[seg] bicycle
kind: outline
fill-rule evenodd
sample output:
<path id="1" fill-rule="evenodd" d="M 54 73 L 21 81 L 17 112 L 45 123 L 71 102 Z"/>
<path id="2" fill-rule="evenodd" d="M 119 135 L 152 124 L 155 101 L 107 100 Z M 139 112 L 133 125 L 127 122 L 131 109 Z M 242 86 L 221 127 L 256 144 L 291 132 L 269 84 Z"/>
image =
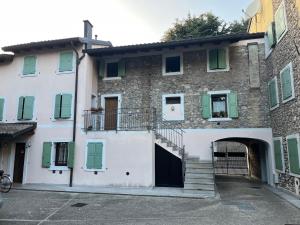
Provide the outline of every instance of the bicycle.
<path id="1" fill-rule="evenodd" d="M 12 181 L 11 177 L 7 174 L 6 173 L 5 175 L 3 170 L 0 170 L 0 191 L 4 193 L 8 193 L 10 190 L 12 186 Z"/>

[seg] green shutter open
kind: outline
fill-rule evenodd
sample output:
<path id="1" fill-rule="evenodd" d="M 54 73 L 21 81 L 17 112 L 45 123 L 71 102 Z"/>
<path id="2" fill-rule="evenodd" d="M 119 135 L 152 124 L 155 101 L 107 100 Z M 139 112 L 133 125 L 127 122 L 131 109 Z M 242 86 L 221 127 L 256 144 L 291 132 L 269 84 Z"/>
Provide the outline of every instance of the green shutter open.
<path id="1" fill-rule="evenodd" d="M 29 120 L 33 119 L 33 115 L 34 103 L 34 98 L 35 100 L 34 96 L 26 96 L 24 102 L 23 115 L 23 119 L 25 120 Z"/>
<path id="2" fill-rule="evenodd" d="M 212 70 L 218 69 L 218 49 L 211 49 L 213 50 L 209 50 L 209 69 Z"/>
<path id="3" fill-rule="evenodd" d="M 102 165 L 103 149 L 103 143 L 95 143 L 95 149 L 94 164 L 94 168 L 97 169 L 102 169 Z"/>
<path id="4" fill-rule="evenodd" d="M 273 141 L 274 145 L 274 152 L 275 164 L 275 168 L 278 170 L 282 171 L 283 169 L 282 153 L 281 142 L 280 140 L 275 140 Z"/>
<path id="5" fill-rule="evenodd" d="M 273 21 L 268 27 L 267 31 L 266 35 L 267 33 L 267 38 L 270 49 L 271 48 L 276 44 L 275 31 L 275 24 Z"/>
<path id="6" fill-rule="evenodd" d="M 202 116 L 204 119 L 208 119 L 211 118 L 211 96 L 207 94 L 203 94 L 202 97 Z"/>
<path id="7" fill-rule="evenodd" d="M 126 71 L 126 67 L 125 60 L 120 60 L 118 63 L 118 76 L 121 77 L 125 77 Z"/>
<path id="8" fill-rule="evenodd" d="M 95 143 L 88 143 L 87 155 L 86 158 L 87 156 L 86 161 L 86 168 L 89 169 L 94 169 L 94 165 L 95 149 Z"/>
<path id="9" fill-rule="evenodd" d="M 59 119 L 61 114 L 61 100 L 62 96 L 61 94 L 57 94 L 55 97 L 55 102 L 54 117 L 55 119 Z"/>
<path id="10" fill-rule="evenodd" d="M 105 75 L 105 64 L 104 60 L 100 60 L 98 63 L 98 75 L 100 79 L 103 79 Z"/>
<path id="11" fill-rule="evenodd" d="M 22 120 L 23 118 L 23 111 L 24 101 L 25 99 L 22 95 L 20 98 L 19 96 L 18 109 L 17 118 L 18 120 Z"/>
<path id="12" fill-rule="evenodd" d="M 23 71 L 23 75 L 28 75 L 37 73 L 36 72 L 36 56 L 25 56 L 24 58 Z"/>
<path id="13" fill-rule="evenodd" d="M 295 174 L 299 174 L 300 176 L 300 166 L 299 157 L 298 142 L 297 138 L 289 138 L 291 139 L 287 139 L 288 149 L 289 158 L 290 172 Z"/>
<path id="14" fill-rule="evenodd" d="M 6 101 L 2 98 L 0 98 L 0 121 L 4 120 L 3 119 L 4 111 L 4 101 Z"/>
<path id="15" fill-rule="evenodd" d="M 235 92 L 230 92 L 228 95 L 228 101 L 229 117 L 232 118 L 238 118 L 238 106 L 237 93 Z"/>
<path id="16" fill-rule="evenodd" d="M 73 168 L 74 166 L 75 149 L 75 143 L 73 142 L 69 142 L 68 145 L 68 154 L 67 165 L 69 168 Z"/>
<path id="17" fill-rule="evenodd" d="M 218 49 L 218 69 L 225 69 L 227 68 L 226 55 L 226 49 Z"/>
<path id="18" fill-rule="evenodd" d="M 276 39 L 279 40 L 285 31 L 286 29 L 286 21 L 285 14 L 284 10 L 285 12 L 284 4 L 282 4 L 278 9 L 277 13 L 275 15 L 275 19 L 276 35 Z"/>
<path id="19" fill-rule="evenodd" d="M 44 142 L 43 144 L 42 161 L 42 167 L 45 168 L 49 168 L 51 164 L 51 155 L 52 143 L 50 142 Z"/>
<path id="20" fill-rule="evenodd" d="M 60 55 L 59 68 L 59 72 L 72 71 L 73 69 L 73 52 L 71 51 L 69 52 L 61 52 Z"/>
<path id="21" fill-rule="evenodd" d="M 72 99 L 72 94 L 64 94 L 62 95 L 61 110 L 61 118 L 65 118 L 63 119 L 69 118 L 71 117 L 71 113 Z"/>
<path id="22" fill-rule="evenodd" d="M 283 71 L 281 75 L 282 88 L 282 92 L 283 100 L 285 100 L 291 97 L 292 95 L 292 78 L 290 68 L 288 65 Z"/>
<path id="23" fill-rule="evenodd" d="M 276 80 L 274 78 L 271 82 L 270 80 L 269 87 L 269 94 L 270 104 L 270 108 L 271 108 L 275 107 L 278 103 L 277 98 Z"/>

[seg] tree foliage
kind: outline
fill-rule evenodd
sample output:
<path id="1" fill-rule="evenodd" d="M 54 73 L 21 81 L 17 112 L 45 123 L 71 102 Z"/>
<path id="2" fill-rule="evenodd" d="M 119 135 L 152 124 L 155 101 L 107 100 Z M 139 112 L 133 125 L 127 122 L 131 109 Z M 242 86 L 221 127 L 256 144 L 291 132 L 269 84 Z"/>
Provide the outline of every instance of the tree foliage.
<path id="1" fill-rule="evenodd" d="M 206 36 L 236 33 L 247 32 L 247 26 L 248 22 L 244 20 L 240 21 L 236 21 L 236 20 L 231 23 L 227 23 L 211 13 L 204 13 L 197 17 L 189 14 L 186 19 L 180 20 L 177 19 L 173 26 L 166 31 L 162 39 L 163 41 L 178 40 L 190 38 L 196 38 Z"/>

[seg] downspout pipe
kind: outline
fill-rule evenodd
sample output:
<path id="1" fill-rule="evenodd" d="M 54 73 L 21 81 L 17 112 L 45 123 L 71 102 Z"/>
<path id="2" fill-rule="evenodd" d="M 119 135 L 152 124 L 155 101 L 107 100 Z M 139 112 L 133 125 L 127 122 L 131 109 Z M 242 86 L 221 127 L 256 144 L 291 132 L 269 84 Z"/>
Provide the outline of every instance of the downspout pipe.
<path id="1" fill-rule="evenodd" d="M 75 88 L 74 105 L 74 111 L 73 116 L 74 114 L 73 123 L 73 131 L 72 140 L 75 144 L 76 138 L 76 133 L 77 115 L 77 108 L 78 90 L 78 74 L 79 66 L 82 60 L 85 56 L 85 53 L 83 53 L 83 55 L 79 57 L 79 54 L 73 42 L 71 42 L 71 44 L 72 48 L 76 55 L 76 60 L 75 77 Z M 73 183 L 73 168 L 70 168 L 70 174 L 69 183 L 69 187 L 72 187 Z"/>

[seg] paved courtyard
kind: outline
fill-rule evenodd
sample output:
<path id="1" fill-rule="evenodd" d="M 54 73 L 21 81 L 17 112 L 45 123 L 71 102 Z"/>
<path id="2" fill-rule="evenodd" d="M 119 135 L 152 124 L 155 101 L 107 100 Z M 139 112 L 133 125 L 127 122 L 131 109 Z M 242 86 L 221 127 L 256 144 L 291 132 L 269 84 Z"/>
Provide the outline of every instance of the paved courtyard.
<path id="1" fill-rule="evenodd" d="M 300 224 L 300 210 L 281 199 L 259 184 L 251 182 L 245 179 L 223 179 L 218 180 L 218 187 L 220 194 L 220 199 L 206 200 L 200 199 L 178 198 L 152 197 L 116 195 L 67 193 L 36 191 L 13 190 L 9 193 L 3 195 L 4 199 L 4 206 L 0 211 L 0 224 L 10 225 L 13 224 L 24 224 L 35 225 L 39 224 L 48 225 L 67 225 L 72 224 L 81 225 L 86 224 L 90 225 L 101 224 L 129 224 L 146 225 L 160 224 L 164 225 L 213 224 L 237 224 L 241 225 L 266 224 L 274 225 L 295 224 Z"/>

